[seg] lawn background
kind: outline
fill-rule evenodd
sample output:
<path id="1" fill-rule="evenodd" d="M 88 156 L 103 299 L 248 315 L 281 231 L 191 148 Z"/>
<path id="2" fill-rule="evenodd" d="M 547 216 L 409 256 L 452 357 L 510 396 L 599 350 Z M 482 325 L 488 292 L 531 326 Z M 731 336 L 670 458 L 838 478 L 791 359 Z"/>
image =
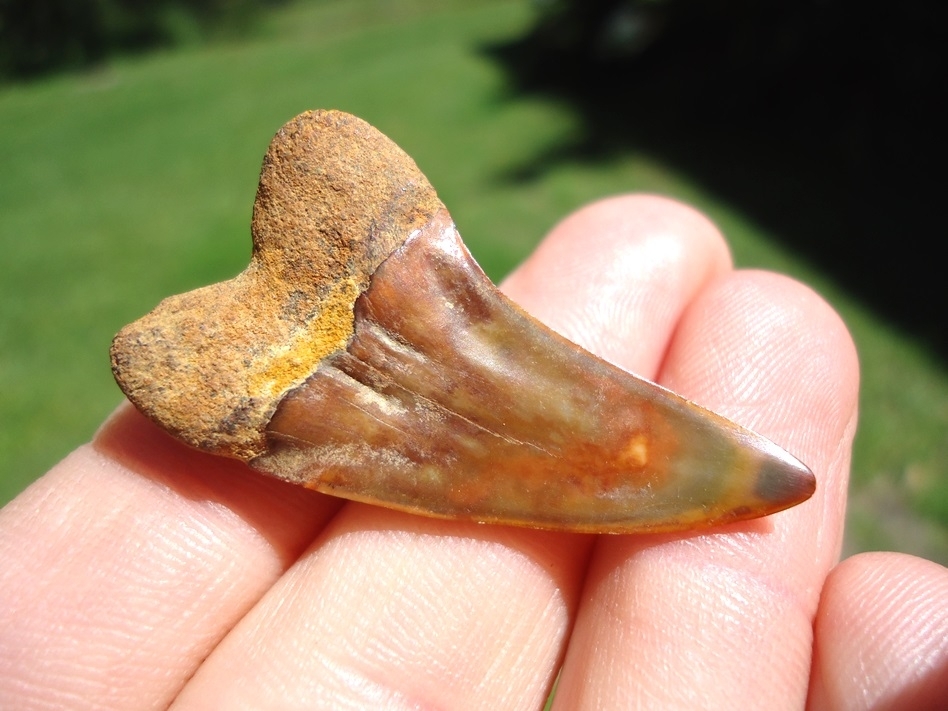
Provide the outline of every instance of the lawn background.
<path id="1" fill-rule="evenodd" d="M 863 371 L 860 427 L 854 461 L 846 550 L 891 549 L 914 552 L 948 564 L 948 374 L 934 355 L 835 287 L 831 280 L 786 249 L 793 235 L 773 235 L 716 194 L 714 185 L 670 168 L 646 151 L 625 151 L 593 161 L 562 161 L 527 179 L 510 177 L 578 132 L 577 119 L 566 104 L 516 94 L 483 48 L 521 35 L 534 19 L 525 0 L 459 2 L 355 0 L 299 1 L 270 13 L 251 37 L 116 61 L 92 71 L 0 87 L 0 429 L 0 503 L 8 500 L 74 447 L 87 440 L 121 398 L 109 371 L 107 351 L 113 332 L 169 295 L 230 276 L 244 267 L 249 251 L 249 219 L 262 155 L 273 133 L 289 118 L 308 108 L 331 107 L 353 112 L 377 126 L 413 156 L 450 209 L 470 249 L 495 280 L 524 258 L 553 223 L 584 202 L 625 191 L 650 191 L 678 197 L 707 212 L 729 238 L 738 265 L 786 272 L 813 286 L 840 311 L 857 340 Z"/>

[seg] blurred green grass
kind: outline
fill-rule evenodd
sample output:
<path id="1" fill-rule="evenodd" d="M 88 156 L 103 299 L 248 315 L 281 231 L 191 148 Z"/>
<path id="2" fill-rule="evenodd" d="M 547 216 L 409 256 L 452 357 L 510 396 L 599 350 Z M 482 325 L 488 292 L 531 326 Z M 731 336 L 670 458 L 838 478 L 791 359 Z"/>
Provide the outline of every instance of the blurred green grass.
<path id="1" fill-rule="evenodd" d="M 106 349 L 114 332 L 168 295 L 231 276 L 245 265 L 249 250 L 249 220 L 260 161 L 271 136 L 287 119 L 308 108 L 336 107 L 366 118 L 409 151 L 437 188 L 478 260 L 495 280 L 511 269 L 558 219 L 581 204 L 605 195 L 640 190 L 663 193 L 691 202 L 711 216 L 729 238 L 738 264 L 784 271 L 814 286 L 842 313 L 858 341 L 863 369 L 860 431 L 855 456 L 847 549 L 881 548 L 907 550 L 948 563 L 948 374 L 932 355 L 841 293 L 830 280 L 778 246 L 778 241 L 731 204 L 718 200 L 711 186 L 698 184 L 645 153 L 620 154 L 594 163 L 563 163 L 522 182 L 505 179 L 519 166 L 568 138 L 578 129 L 568 106 L 512 95 L 501 72 L 479 49 L 522 33 L 533 19 L 524 1 L 438 2 L 431 0 L 302 0 L 269 15 L 252 38 L 119 61 L 91 72 L 0 88 L 0 485 L 2 504 L 74 447 L 87 440 L 122 397 L 111 379 Z"/>

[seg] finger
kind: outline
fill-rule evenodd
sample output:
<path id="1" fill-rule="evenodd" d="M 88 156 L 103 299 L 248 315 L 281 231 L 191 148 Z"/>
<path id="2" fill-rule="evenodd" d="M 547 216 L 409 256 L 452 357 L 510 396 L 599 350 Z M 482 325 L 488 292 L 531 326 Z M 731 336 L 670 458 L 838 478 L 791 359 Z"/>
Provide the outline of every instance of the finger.
<path id="1" fill-rule="evenodd" d="M 421 519 L 360 505 L 347 505 L 318 542 L 223 642 L 178 699 L 177 709 L 220 707 L 283 708 L 306 705 L 311 707 L 496 709 L 541 707 L 558 669 L 586 563 L 590 537 Z M 559 310 L 545 311 L 545 305 L 569 292 L 598 314 L 597 328 L 629 331 L 647 323 L 648 330 L 623 346 L 624 338 L 601 341 L 623 365 L 648 369 L 658 362 L 681 309 L 706 280 L 729 264 L 720 236 L 696 213 L 668 201 L 651 198 L 622 198 L 593 205 L 562 223 L 537 252 L 506 284 L 510 294 L 528 309 L 541 314 L 576 340 L 588 340 L 596 331 L 577 328 L 578 320 L 557 321 Z M 620 311 L 609 306 L 613 295 L 635 290 L 641 278 L 668 286 L 662 299 L 629 299 Z M 583 304 L 566 302 L 564 312 L 579 312 Z"/>
<path id="2" fill-rule="evenodd" d="M 698 290 L 715 277 L 731 269 L 729 248 L 715 226 L 699 213 L 682 204 L 657 196 L 623 196 L 604 200 L 565 219 L 543 242 L 532 257 L 504 281 L 503 290 L 532 314 L 584 348 L 613 363 L 649 378 L 655 377 L 662 356 L 683 309 Z"/>
<path id="3" fill-rule="evenodd" d="M 815 626 L 815 648 L 809 708 L 813 711 L 896 711 L 902 709 L 921 711 L 944 709 L 948 694 L 948 569 L 930 561 L 894 553 L 871 553 L 850 558 L 838 566 L 826 581 Z"/>
<path id="4" fill-rule="evenodd" d="M 289 565 L 338 506 L 334 500 L 256 475 L 236 462 L 200 454 L 176 443 L 126 405 L 104 426 L 93 445 L 80 448 L 0 512 L 0 708 L 165 709 L 211 649 Z"/>
<path id="5" fill-rule="evenodd" d="M 632 537 L 601 539 L 595 553 L 558 691 L 556 709 L 625 708 L 639 705 L 658 708 L 800 708 L 804 704 L 810 664 L 811 624 L 823 578 L 838 556 L 850 447 L 855 426 L 858 369 L 854 350 L 846 329 L 832 310 L 809 290 L 784 277 L 762 273 L 735 272 L 715 282 L 697 297 L 684 315 L 662 367 L 661 381 L 675 390 L 768 436 L 808 463 L 817 475 L 817 493 L 808 503 L 766 519 L 689 537 Z"/>

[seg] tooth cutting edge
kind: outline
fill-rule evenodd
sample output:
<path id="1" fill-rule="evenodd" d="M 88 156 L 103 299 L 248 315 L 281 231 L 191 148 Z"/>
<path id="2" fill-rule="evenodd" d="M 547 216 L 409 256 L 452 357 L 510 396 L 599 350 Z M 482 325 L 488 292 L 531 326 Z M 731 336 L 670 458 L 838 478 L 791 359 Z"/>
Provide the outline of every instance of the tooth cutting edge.
<path id="1" fill-rule="evenodd" d="M 265 158 L 253 219 L 254 251 L 250 267 L 233 280 L 168 300 L 117 335 L 112 348 L 113 370 L 121 387 L 140 410 L 179 439 L 204 450 L 241 459 L 268 474 L 330 494 L 430 516 L 581 532 L 622 533 L 688 530 L 767 515 L 807 500 L 816 487 L 812 471 L 772 442 L 661 387 L 603 361 L 539 323 L 498 291 L 467 251 L 446 209 L 410 158 L 370 125 L 344 113 L 306 112 L 280 130 Z"/>

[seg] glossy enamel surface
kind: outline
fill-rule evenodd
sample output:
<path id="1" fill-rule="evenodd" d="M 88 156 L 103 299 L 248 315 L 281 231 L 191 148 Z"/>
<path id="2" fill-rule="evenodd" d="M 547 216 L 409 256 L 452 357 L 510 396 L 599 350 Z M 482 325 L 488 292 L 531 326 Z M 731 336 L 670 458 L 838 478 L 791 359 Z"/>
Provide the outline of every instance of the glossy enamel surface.
<path id="1" fill-rule="evenodd" d="M 804 465 L 767 440 L 668 391 L 600 360 L 538 323 L 501 294 L 470 257 L 445 210 L 383 262 L 355 306 L 354 334 L 346 348 L 327 357 L 308 380 L 283 398 L 267 428 L 268 452 L 250 463 L 257 468 L 324 492 L 428 515 L 572 531 L 617 533 L 692 529 L 769 514 L 808 499 L 815 487 L 815 478 Z"/>

